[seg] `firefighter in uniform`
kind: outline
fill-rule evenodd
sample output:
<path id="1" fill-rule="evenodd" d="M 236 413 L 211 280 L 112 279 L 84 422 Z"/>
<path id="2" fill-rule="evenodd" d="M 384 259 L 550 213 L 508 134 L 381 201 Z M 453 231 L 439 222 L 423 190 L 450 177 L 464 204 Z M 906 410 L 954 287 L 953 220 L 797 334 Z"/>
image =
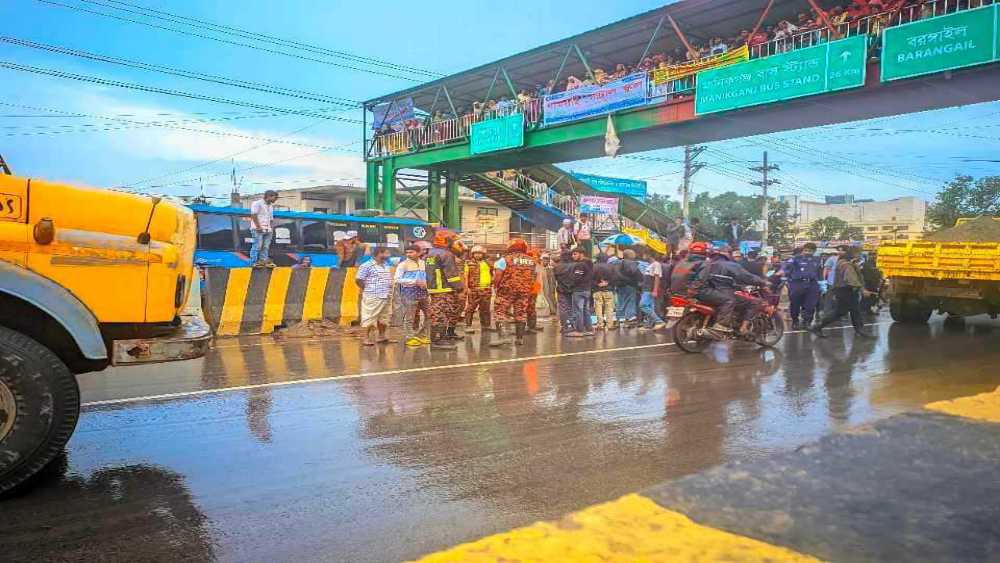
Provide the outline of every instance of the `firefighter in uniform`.
<path id="1" fill-rule="evenodd" d="M 785 266 L 788 285 L 791 318 L 793 331 L 805 327 L 809 327 L 813 322 L 815 314 L 821 295 L 819 281 L 822 277 L 822 260 L 815 255 L 817 249 L 815 244 L 807 243 L 802 247 L 802 252 L 789 260 Z"/>
<path id="2" fill-rule="evenodd" d="M 425 259 L 428 292 L 430 299 L 430 331 L 432 348 L 445 349 L 453 349 L 457 346 L 447 338 L 448 327 L 455 317 L 456 308 L 461 311 L 461 304 L 458 297 L 463 288 L 461 271 L 458 269 L 452 247 L 457 240 L 457 235 L 451 231 L 440 229 L 435 234 L 432 248 Z"/>
<path id="3" fill-rule="evenodd" d="M 464 336 L 457 334 L 456 330 L 458 326 L 462 324 L 467 301 L 467 288 L 464 283 L 464 266 L 466 261 L 463 257 L 466 253 L 467 248 L 456 236 L 449 247 L 455 258 L 456 269 L 463 277 L 463 287 L 456 292 L 456 305 L 451 311 L 449 318 L 448 327 L 446 333 L 446 338 L 450 340 L 463 340 Z"/>
<path id="4" fill-rule="evenodd" d="M 504 339 L 504 323 L 513 321 L 515 325 L 516 343 L 522 345 L 525 332 L 532 292 L 536 277 L 536 261 L 527 253 L 528 249 L 526 242 L 521 239 L 512 239 L 508 245 L 507 252 L 495 267 L 496 271 L 494 283 L 496 292 L 495 309 L 497 336 L 492 345 L 501 345 L 506 343 Z"/>
<path id="5" fill-rule="evenodd" d="M 488 331 L 491 325 L 492 288 L 493 266 L 486 258 L 486 251 L 484 247 L 477 245 L 472 247 L 470 260 L 466 261 L 464 266 L 465 282 L 468 297 L 465 312 L 465 332 L 470 333 L 474 331 L 472 325 L 475 314 L 479 312 L 480 326 L 483 331 Z"/>

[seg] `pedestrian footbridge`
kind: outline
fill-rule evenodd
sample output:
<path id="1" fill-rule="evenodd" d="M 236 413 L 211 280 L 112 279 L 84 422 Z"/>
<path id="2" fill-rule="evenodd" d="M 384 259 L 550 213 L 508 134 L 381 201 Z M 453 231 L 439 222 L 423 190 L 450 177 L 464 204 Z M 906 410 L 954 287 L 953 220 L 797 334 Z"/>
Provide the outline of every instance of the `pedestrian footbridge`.
<path id="1" fill-rule="evenodd" d="M 447 190 L 443 223 L 457 227 L 457 186 L 464 184 L 551 228 L 561 215 L 573 212 L 537 198 L 529 207 L 524 190 L 513 196 L 488 173 L 514 169 L 564 195 L 585 193 L 589 188 L 550 165 L 601 157 L 613 152 L 605 141 L 620 140 L 619 155 L 984 102 L 1000 100 L 1000 3 L 993 0 L 886 1 L 878 8 L 857 3 L 822 8 L 813 0 L 684 0 L 609 25 L 421 85 L 369 100 L 364 104 L 368 207 L 396 212 L 395 177 L 399 170 L 414 169 L 428 171 L 430 208 L 439 202 L 442 177 Z M 621 197 L 621 213 L 657 232 L 666 219 L 633 198 Z"/>

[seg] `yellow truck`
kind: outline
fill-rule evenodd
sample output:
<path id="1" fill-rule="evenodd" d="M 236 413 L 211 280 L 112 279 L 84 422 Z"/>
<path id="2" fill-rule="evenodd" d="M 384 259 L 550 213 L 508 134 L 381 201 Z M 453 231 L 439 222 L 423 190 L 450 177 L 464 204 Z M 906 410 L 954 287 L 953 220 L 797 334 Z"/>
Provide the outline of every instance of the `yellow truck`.
<path id="1" fill-rule="evenodd" d="M 958 316 L 988 314 L 995 318 L 1000 314 L 1000 220 L 988 216 L 974 219 L 962 219 L 952 228 L 927 236 L 925 240 L 905 243 L 882 243 L 878 249 L 878 266 L 889 281 L 890 310 L 893 320 L 910 323 L 922 323 L 928 320 L 933 311 Z"/>
<path id="2" fill-rule="evenodd" d="M 117 365 L 177 360 L 203 356 L 211 337 L 205 323 L 180 317 L 194 279 L 195 221 L 191 210 L 160 198 L 80 187 L 0 174 L 0 496 L 38 472 L 60 453 L 76 427 L 80 406 L 80 395 L 75 375 Z"/>

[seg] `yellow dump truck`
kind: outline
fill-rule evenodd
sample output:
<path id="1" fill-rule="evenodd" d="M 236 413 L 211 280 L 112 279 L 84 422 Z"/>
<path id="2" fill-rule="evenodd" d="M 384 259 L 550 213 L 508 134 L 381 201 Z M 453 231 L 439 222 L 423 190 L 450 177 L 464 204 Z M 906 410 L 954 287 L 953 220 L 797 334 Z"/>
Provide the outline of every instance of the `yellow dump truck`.
<path id="1" fill-rule="evenodd" d="M 76 374 L 103 369 L 112 364 L 131 364 L 185 359 L 203 355 L 209 343 L 209 330 L 202 321 L 180 318 L 194 277 L 195 223 L 191 210 L 159 198 L 112 191 L 84 188 L 0 174 L 0 496 L 38 472 L 61 451 L 75 429 L 81 404 Z"/>
<path id="2" fill-rule="evenodd" d="M 900 322 L 917 323 L 926 322 L 934 310 L 956 316 L 988 314 L 995 318 L 1000 312 L 1000 220 L 989 217 L 960 220 L 955 227 L 930 235 L 921 241 L 902 243 L 884 243 L 878 248 L 878 266 L 889 281 L 890 311 L 893 319 Z"/>

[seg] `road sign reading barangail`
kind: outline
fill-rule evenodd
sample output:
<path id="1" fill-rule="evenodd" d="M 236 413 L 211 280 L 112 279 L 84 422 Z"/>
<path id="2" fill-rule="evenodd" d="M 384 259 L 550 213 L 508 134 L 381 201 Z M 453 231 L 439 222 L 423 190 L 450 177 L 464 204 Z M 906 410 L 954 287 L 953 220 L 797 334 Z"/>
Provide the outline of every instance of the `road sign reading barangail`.
<path id="1" fill-rule="evenodd" d="M 524 117 L 522 113 L 488 120 L 472 124 L 471 131 L 471 143 L 470 150 L 471 154 L 479 154 L 520 147 L 524 145 Z"/>
<path id="2" fill-rule="evenodd" d="M 867 36 L 855 36 L 812 47 L 792 51 L 725 67 L 698 72 L 696 80 L 695 114 L 713 113 L 835 91 L 864 85 L 867 56 Z"/>
<path id="3" fill-rule="evenodd" d="M 998 60 L 998 20 L 1000 16 L 1000 5 L 989 6 L 926 19 L 886 29 L 884 33 L 881 69 L 881 81 L 890 81 L 976 65 Z"/>

